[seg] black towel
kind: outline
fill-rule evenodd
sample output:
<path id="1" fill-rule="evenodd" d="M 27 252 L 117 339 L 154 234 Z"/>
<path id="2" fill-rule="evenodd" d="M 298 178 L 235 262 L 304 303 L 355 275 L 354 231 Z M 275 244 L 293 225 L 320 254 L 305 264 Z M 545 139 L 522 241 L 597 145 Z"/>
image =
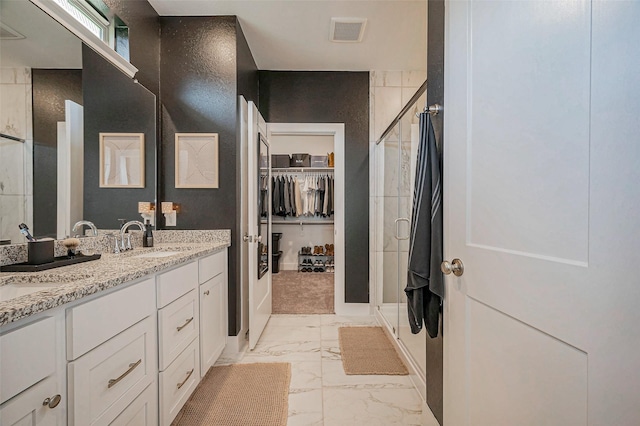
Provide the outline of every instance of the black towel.
<path id="1" fill-rule="evenodd" d="M 420 136 L 416 172 L 411 227 L 407 285 L 405 290 L 408 300 L 408 316 L 412 334 L 420 333 L 424 321 L 428 334 L 433 338 L 438 335 L 441 299 L 444 295 L 444 278 L 440 268 L 442 257 L 443 223 L 440 160 L 431 119 L 428 113 L 421 113 L 420 118 Z"/>

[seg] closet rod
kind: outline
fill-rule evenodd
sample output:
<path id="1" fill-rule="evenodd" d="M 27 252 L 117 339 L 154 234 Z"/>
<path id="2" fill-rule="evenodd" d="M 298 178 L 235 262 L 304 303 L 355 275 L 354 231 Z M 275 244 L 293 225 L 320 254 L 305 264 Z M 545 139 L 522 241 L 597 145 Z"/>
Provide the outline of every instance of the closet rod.
<path id="1" fill-rule="evenodd" d="M 272 225 L 283 225 L 281 224 L 290 225 L 330 225 L 334 224 L 334 221 L 295 221 L 291 220 L 289 221 L 283 220 L 279 220 L 281 221 L 271 221 Z M 267 222 L 265 221 L 261 221 L 261 224 L 266 224 Z"/>
<path id="2" fill-rule="evenodd" d="M 272 168 L 271 170 L 274 172 L 333 172 L 335 168 L 329 167 L 304 167 L 302 168 Z"/>

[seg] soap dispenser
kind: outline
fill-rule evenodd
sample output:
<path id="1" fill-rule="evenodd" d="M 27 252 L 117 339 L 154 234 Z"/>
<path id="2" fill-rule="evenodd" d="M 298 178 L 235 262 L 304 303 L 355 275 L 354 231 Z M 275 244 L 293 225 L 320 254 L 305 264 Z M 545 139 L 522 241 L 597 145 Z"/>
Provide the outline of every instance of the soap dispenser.
<path id="1" fill-rule="evenodd" d="M 145 231 L 143 239 L 143 247 L 153 247 L 153 238 L 152 227 L 149 220 L 147 218 L 145 225 Z"/>

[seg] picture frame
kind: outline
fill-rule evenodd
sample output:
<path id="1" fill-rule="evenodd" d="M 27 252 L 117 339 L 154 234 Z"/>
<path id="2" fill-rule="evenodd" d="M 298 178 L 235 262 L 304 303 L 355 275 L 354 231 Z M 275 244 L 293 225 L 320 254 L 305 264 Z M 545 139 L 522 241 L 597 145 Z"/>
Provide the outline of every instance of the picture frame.
<path id="1" fill-rule="evenodd" d="M 175 138 L 175 188 L 219 188 L 219 152 L 218 133 L 176 133 Z"/>
<path id="2" fill-rule="evenodd" d="M 101 133 L 99 135 L 99 145 L 100 155 L 99 174 L 100 178 L 99 187 L 104 188 L 145 188 L 145 142 L 144 133 Z"/>

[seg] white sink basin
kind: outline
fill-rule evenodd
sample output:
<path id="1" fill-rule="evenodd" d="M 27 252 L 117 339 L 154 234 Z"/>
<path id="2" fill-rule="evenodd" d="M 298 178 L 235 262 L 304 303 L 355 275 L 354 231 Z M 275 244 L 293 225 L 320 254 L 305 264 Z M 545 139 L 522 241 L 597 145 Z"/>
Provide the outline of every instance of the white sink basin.
<path id="1" fill-rule="evenodd" d="M 157 252 L 153 252 L 145 253 L 140 255 L 132 256 L 135 258 L 162 258 L 171 256 L 181 253 L 178 251 L 155 251 Z"/>
<path id="2" fill-rule="evenodd" d="M 42 282 L 38 283 L 31 283 L 9 284 L 4 285 L 0 286 L 0 302 L 4 302 L 15 298 L 30 294 L 60 285 L 60 283 L 55 283 Z"/>

